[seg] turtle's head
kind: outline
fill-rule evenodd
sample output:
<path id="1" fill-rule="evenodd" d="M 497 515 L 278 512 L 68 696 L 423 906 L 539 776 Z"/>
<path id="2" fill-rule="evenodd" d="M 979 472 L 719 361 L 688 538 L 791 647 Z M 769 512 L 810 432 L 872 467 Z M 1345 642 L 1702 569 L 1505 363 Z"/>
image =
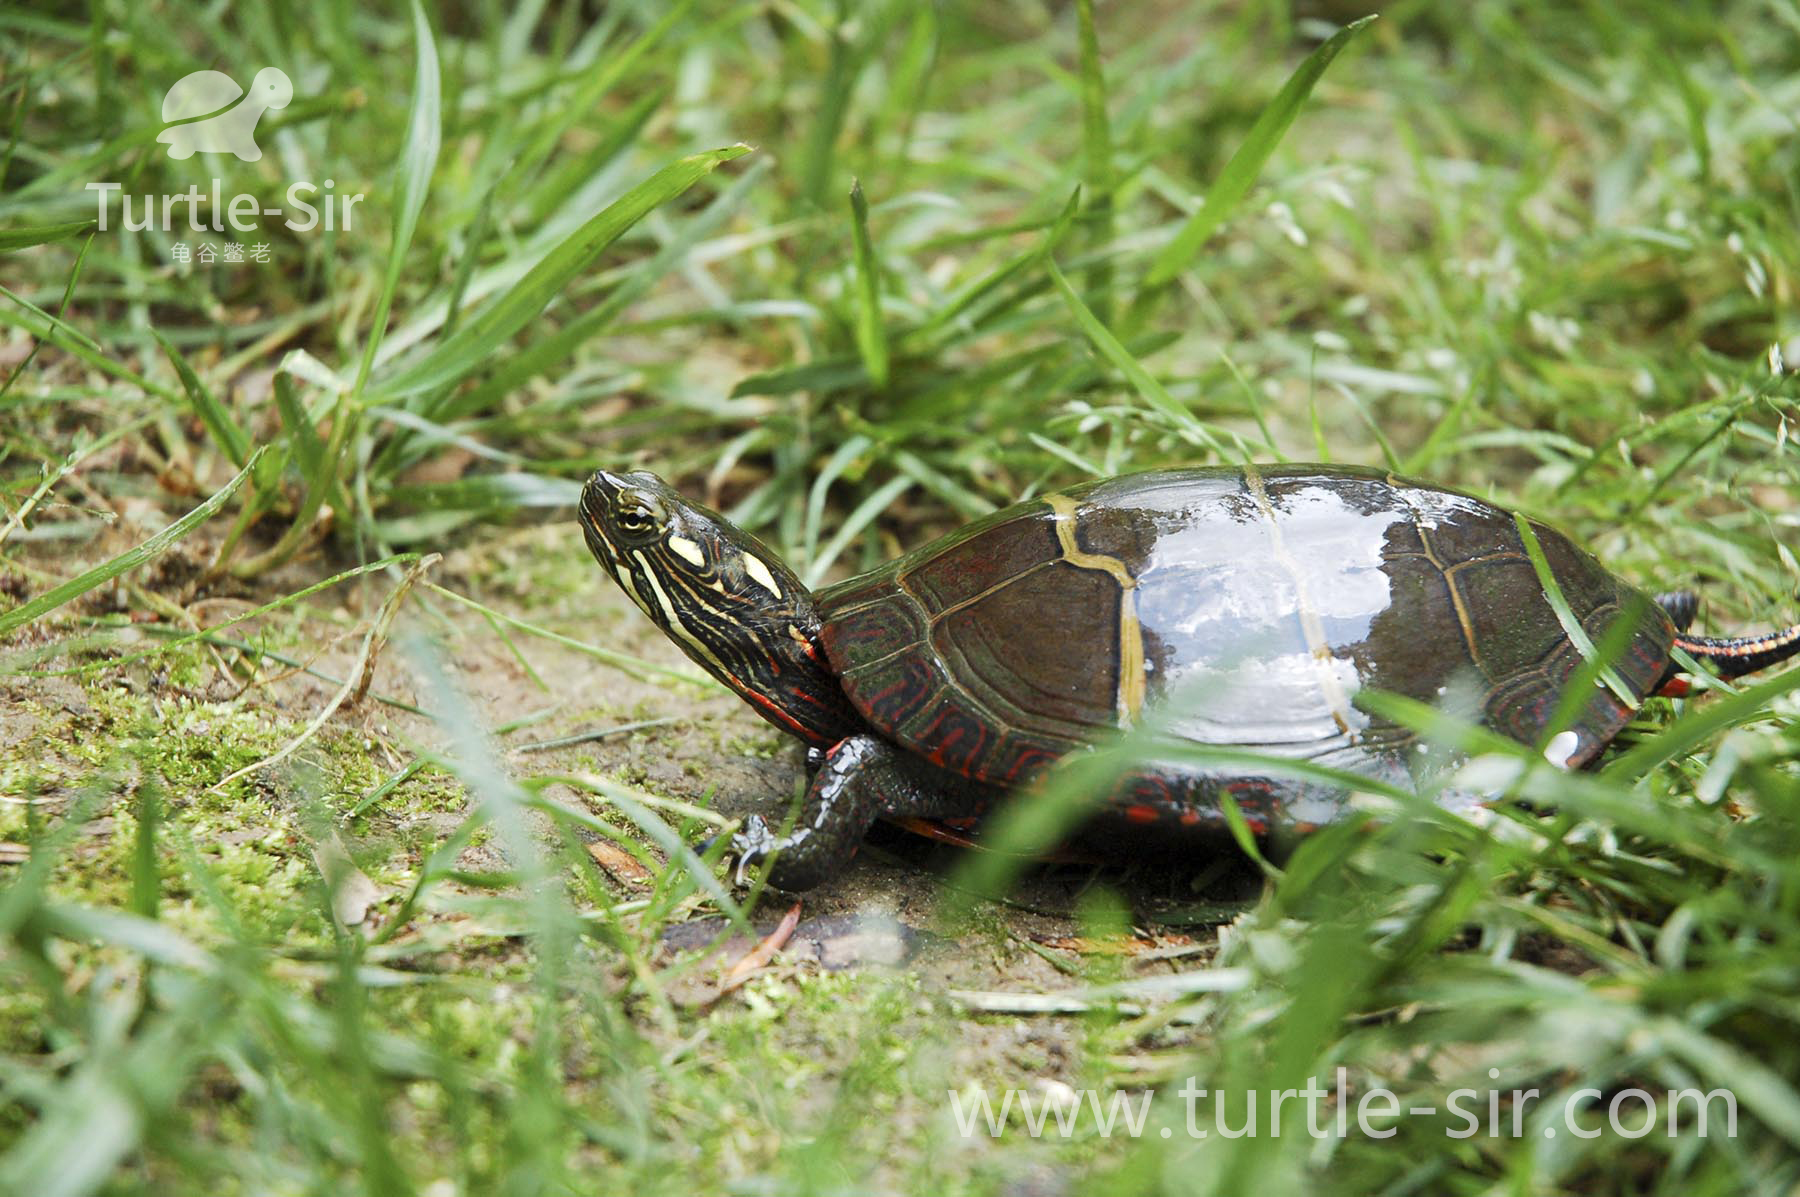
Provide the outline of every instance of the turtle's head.
<path id="1" fill-rule="evenodd" d="M 633 600 L 695 662 L 747 700 L 765 719 L 815 745 L 827 747 L 862 728 L 827 660 L 819 640 L 820 620 L 811 594 L 794 573 L 756 539 L 711 510 L 685 499 L 654 474 L 638 471 L 619 475 L 601 469 L 592 475 L 581 494 L 579 517 L 590 551 Z"/>

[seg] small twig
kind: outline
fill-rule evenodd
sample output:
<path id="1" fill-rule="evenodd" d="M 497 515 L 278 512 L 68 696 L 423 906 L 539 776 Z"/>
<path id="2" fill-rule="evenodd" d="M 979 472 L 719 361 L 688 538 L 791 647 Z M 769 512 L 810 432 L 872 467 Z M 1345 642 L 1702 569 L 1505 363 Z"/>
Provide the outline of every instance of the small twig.
<path id="1" fill-rule="evenodd" d="M 348 700 L 351 706 L 359 705 L 366 696 L 372 683 L 375 663 L 402 600 L 429 567 L 442 559 L 440 554 L 428 554 L 413 565 L 398 583 L 379 613 L 369 639 L 365 642 L 355 686 Z"/>
<path id="2" fill-rule="evenodd" d="M 638 730 L 678 723 L 682 721 L 679 717 L 662 717 L 654 719 L 631 722 L 613 727 L 593 730 L 569 736 L 517 745 L 512 749 L 516 752 L 534 752 L 551 750 L 604 739 Z"/>
<path id="3" fill-rule="evenodd" d="M 1251 970 L 1241 967 L 1215 967 L 1180 973 L 1128 979 L 1108 984 L 1055 992 L 1014 992 L 949 989 L 945 995 L 964 1008 L 977 1013 L 1044 1014 L 1074 1014 L 1103 1009 L 1129 1015 L 1143 1014 L 1146 1002 L 1173 1001 L 1244 990 L 1251 982 Z"/>

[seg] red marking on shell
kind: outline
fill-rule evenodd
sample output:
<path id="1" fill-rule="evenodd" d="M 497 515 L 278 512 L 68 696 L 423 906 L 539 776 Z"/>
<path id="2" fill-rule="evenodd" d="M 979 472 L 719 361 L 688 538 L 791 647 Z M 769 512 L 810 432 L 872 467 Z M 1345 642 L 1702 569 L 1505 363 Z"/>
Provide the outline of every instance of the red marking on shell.
<path id="1" fill-rule="evenodd" d="M 1130 821 L 1141 824 L 1153 823 L 1159 821 L 1161 817 L 1160 813 L 1153 807 L 1141 804 L 1133 804 L 1124 808 L 1124 816 Z"/>
<path id="2" fill-rule="evenodd" d="M 1031 744 L 1016 744 L 1011 749 L 1014 755 L 1012 766 L 1000 779 L 1001 784 L 1012 786 L 1060 760 L 1060 754 Z"/>
<path id="3" fill-rule="evenodd" d="M 987 738 L 986 729 L 963 712 L 939 700 L 931 724 L 917 734 L 920 741 L 935 744 L 928 757 L 934 764 L 965 776 L 973 775 L 973 764 L 981 757 Z"/>

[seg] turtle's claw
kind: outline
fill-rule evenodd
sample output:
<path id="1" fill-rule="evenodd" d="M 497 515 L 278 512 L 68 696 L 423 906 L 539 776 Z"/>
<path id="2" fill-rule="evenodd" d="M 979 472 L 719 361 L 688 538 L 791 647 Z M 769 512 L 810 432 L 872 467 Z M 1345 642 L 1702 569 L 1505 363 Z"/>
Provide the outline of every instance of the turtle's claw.
<path id="1" fill-rule="evenodd" d="M 761 816 L 752 815 L 745 819 L 738 832 L 732 836 L 730 852 L 738 857 L 738 864 L 734 876 L 735 884 L 741 887 L 747 884 L 749 870 L 772 854 L 779 846 L 777 838 Z"/>

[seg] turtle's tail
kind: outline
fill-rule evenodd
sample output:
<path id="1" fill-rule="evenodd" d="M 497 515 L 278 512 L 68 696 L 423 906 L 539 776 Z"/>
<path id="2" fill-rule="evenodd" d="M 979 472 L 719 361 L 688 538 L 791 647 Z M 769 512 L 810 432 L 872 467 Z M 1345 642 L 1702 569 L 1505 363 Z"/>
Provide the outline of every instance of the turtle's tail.
<path id="1" fill-rule="evenodd" d="M 1730 638 L 1717 638 L 1679 634 L 1674 641 L 1675 645 L 1726 678 L 1732 678 L 1756 671 L 1800 655 L 1800 623 L 1781 630 L 1760 635 Z"/>

